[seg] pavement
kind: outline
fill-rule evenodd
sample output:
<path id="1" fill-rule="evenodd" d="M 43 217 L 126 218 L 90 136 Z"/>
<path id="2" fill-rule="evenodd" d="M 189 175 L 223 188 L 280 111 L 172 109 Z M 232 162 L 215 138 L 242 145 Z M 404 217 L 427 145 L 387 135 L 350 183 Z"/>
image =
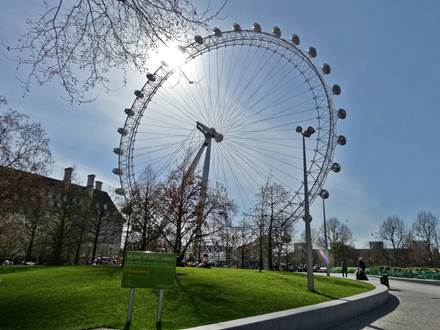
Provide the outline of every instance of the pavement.
<path id="1" fill-rule="evenodd" d="M 440 330 L 440 286 L 407 282 L 395 280 L 390 280 L 389 300 L 381 307 L 371 312 L 361 315 L 355 319 L 346 322 L 340 326 L 332 328 L 332 330 L 349 330 L 366 329 L 381 330 L 430 329 Z M 380 283 L 378 278 L 368 277 L 370 281 Z M 342 277 L 341 274 L 332 274 L 332 276 L 338 277 Z M 354 274 L 349 274 L 349 278 L 354 278 Z"/>

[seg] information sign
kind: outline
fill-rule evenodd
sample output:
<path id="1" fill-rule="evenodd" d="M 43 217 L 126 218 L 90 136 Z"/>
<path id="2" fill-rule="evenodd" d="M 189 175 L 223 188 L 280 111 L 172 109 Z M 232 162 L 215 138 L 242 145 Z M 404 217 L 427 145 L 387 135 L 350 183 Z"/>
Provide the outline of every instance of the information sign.
<path id="1" fill-rule="evenodd" d="M 176 269 L 176 257 L 174 254 L 137 251 L 127 251 L 123 269 L 122 282 L 120 286 L 130 288 L 155 288 L 160 289 L 167 288 L 171 288 L 174 284 Z"/>

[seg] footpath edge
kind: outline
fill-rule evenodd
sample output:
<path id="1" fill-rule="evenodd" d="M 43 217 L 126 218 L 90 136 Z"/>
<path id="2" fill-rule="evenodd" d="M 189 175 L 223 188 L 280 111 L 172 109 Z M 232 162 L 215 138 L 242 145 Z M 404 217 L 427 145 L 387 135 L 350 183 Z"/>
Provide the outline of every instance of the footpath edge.
<path id="1" fill-rule="evenodd" d="M 376 287 L 372 291 L 315 305 L 307 306 L 245 318 L 190 328 L 186 330 L 221 330 L 225 329 L 244 330 L 265 330 L 326 329 L 333 327 L 347 320 L 355 318 L 359 315 L 370 311 L 380 307 L 388 300 L 388 287 L 377 283 L 370 283 Z"/>

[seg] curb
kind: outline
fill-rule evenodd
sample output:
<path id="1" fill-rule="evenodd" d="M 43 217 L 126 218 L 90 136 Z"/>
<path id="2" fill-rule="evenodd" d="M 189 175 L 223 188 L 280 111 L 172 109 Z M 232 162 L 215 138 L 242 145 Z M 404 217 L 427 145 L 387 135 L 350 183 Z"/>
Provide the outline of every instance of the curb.
<path id="1" fill-rule="evenodd" d="M 370 283 L 377 287 L 369 292 L 314 305 L 292 309 L 229 321 L 201 326 L 187 329 L 188 330 L 219 330 L 223 329 L 246 330 L 270 330 L 274 329 L 278 330 L 313 329 L 327 329 L 337 325 L 347 320 L 352 319 L 359 315 L 377 308 L 384 304 L 388 298 L 388 288 L 380 284 Z"/>
<path id="2" fill-rule="evenodd" d="M 388 276 L 389 280 L 394 280 L 410 282 L 420 284 L 426 284 L 440 286 L 440 281 L 438 280 L 421 279 L 413 278 L 396 277 L 392 277 Z M 374 275 L 368 275 L 370 277 L 375 278 L 379 278 L 382 276 Z"/>

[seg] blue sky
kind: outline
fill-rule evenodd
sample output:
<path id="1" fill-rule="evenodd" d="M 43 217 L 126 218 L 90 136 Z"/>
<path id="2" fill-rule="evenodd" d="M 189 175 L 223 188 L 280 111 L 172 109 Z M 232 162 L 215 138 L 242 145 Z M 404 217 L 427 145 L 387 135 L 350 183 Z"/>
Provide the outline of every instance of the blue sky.
<path id="1" fill-rule="evenodd" d="M 390 215 L 399 215 L 410 224 L 419 210 L 429 210 L 440 216 L 439 196 L 435 193 L 439 184 L 438 172 L 440 157 L 438 146 L 440 139 L 440 107 L 438 78 L 440 74 L 440 46 L 437 41 L 440 28 L 440 3 L 436 1 L 230 1 L 225 9 L 224 18 L 214 24 L 223 29 L 229 29 L 235 21 L 248 28 L 255 21 L 259 22 L 265 31 L 270 31 L 273 25 L 278 25 L 287 39 L 292 32 L 300 35 L 302 50 L 314 45 L 318 51 L 317 63 L 329 62 L 333 71 L 327 79 L 329 83 L 339 83 L 342 87 L 342 95 L 336 98 L 335 105 L 347 109 L 348 119 L 339 123 L 338 131 L 347 136 L 347 146 L 338 148 L 334 159 L 342 164 L 341 174 L 331 174 L 326 184 L 331 196 L 327 204 L 328 216 L 335 216 L 342 220 L 348 219 L 348 224 L 353 230 L 357 246 L 364 246 L 383 219 Z M 14 64 L 0 57 L 0 94 L 8 98 L 10 106 L 27 114 L 44 125 L 51 140 L 51 146 L 56 162 L 52 176 L 62 178 L 62 168 L 75 165 L 80 183 L 85 183 L 87 174 L 94 173 L 104 182 L 106 190 L 118 184 L 111 171 L 117 162 L 111 150 L 120 141 L 115 129 L 122 125 L 124 118 L 123 109 L 133 101 L 132 91 L 143 83 L 143 79 L 133 74 L 125 87 L 116 80 L 117 91 L 110 94 L 100 92 L 97 102 L 80 106 L 72 106 L 62 98 L 66 96 L 56 83 L 34 88 L 23 98 Z M 7 42 L 14 40 L 25 27 L 25 20 L 38 12 L 38 5 L 29 5 L 28 1 L 0 2 L 0 37 Z M 322 222 L 320 204 L 312 207 L 315 227 Z"/>

